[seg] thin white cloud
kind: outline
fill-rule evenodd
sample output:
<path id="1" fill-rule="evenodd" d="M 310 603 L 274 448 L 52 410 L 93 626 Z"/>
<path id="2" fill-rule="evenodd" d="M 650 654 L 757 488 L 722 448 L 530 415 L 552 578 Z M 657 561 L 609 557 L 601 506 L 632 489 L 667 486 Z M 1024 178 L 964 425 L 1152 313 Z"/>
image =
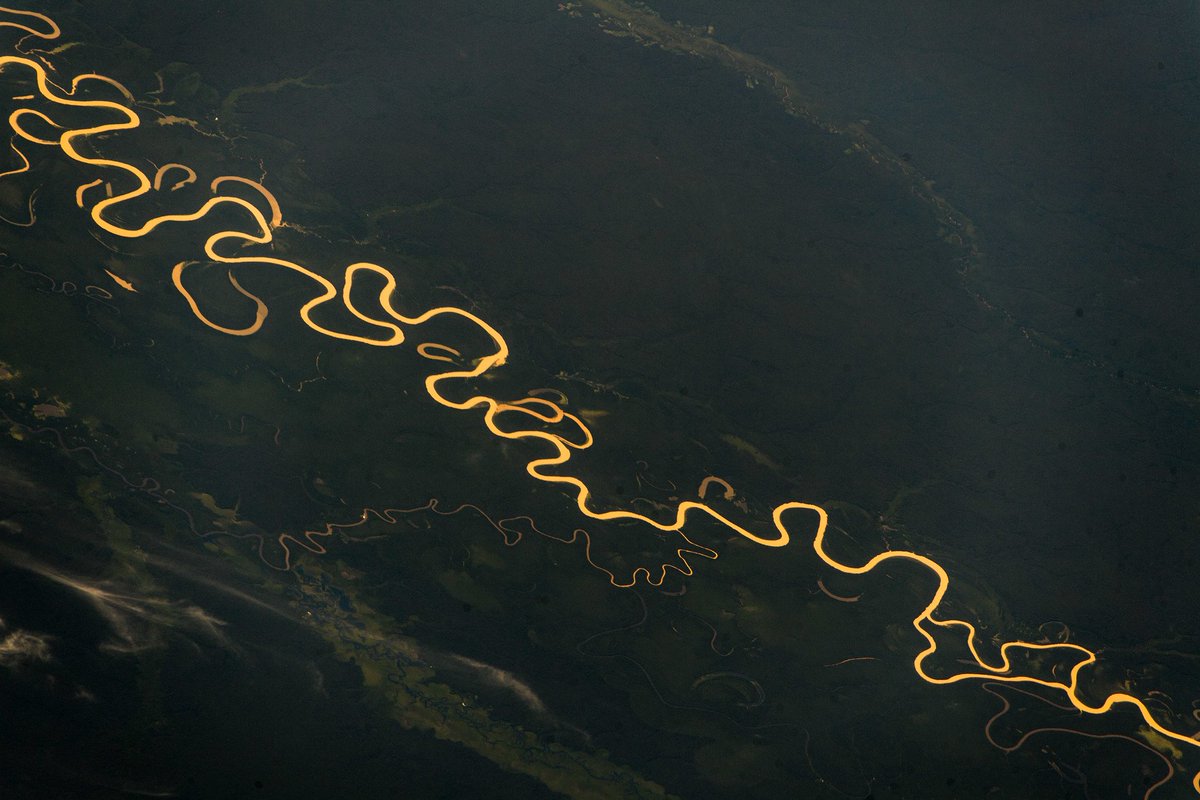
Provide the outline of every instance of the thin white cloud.
<path id="1" fill-rule="evenodd" d="M 200 636 L 232 650 L 236 650 L 222 629 L 226 623 L 194 604 L 120 586 L 112 581 L 88 580 L 72 576 L 22 554 L 0 547 L 0 554 L 13 564 L 73 591 L 89 602 L 108 624 L 112 637 L 100 646 L 107 652 L 134 653 L 161 646 L 165 643 L 164 633 L 168 631 Z"/>
<path id="2" fill-rule="evenodd" d="M 0 667 L 17 667 L 29 663 L 43 663 L 52 659 L 49 637 L 19 629 L 11 632 L 0 641 Z"/>

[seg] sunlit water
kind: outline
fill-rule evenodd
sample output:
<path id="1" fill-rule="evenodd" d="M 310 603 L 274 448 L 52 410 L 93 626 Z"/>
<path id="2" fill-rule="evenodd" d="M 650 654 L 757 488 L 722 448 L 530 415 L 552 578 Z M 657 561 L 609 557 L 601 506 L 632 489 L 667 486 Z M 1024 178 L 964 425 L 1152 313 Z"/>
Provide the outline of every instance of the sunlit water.
<path id="1" fill-rule="evenodd" d="M 643 9 L 599 3 L 546 8 L 406 10 L 383 4 L 276 14 L 270 7 L 52 12 L 63 36 L 22 39 L 3 70 L 17 134 L 3 185 L 5 354 L 3 670 L 15 721 L 6 752 L 16 793 L 293 796 L 363 795 L 778 796 L 882 797 L 1185 796 L 1196 769 L 1190 532 L 1195 532 L 1191 381 L 1183 356 L 1120 343 L 1146 334 L 1140 296 L 1122 308 L 1111 286 L 1152 288 L 1169 309 L 1191 286 L 1167 282 L 1195 235 L 1137 207 L 1122 224 L 1168 243 L 1152 276 L 1121 266 L 1020 278 L 1015 263 L 1071 245 L 1096 218 L 1065 214 L 1056 229 L 1022 229 L 984 181 L 969 191 L 927 183 L 958 168 L 938 138 L 921 154 L 900 110 L 876 126 L 835 91 L 837 70 L 802 69 L 808 50 L 752 46 L 777 37 L 673 25 Z M 1191 336 L 1167 313 L 1157 335 Z M 47 36 L 49 20 L 5 17 Z"/>

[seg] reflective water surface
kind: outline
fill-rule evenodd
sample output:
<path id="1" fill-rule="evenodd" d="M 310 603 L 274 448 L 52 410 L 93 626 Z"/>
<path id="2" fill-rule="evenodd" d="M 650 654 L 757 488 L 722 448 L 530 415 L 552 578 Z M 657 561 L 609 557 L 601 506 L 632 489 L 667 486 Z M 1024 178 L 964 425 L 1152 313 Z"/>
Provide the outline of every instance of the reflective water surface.
<path id="1" fill-rule="evenodd" d="M 0 187 L 3 226 L 0 495 L 0 692 L 9 711 L 2 780 L 12 796 L 374 796 L 767 797 L 1189 797 L 1200 791 L 1195 559 L 1197 517 L 1194 337 L 1197 165 L 1185 152 L 1196 131 L 1195 10 L 1168 2 L 1134 12 L 910 9 L 665 3 L 654 7 L 598 0 L 557 4 L 192 3 L 178 9 L 127 1 L 2 10 L 10 146 Z"/>

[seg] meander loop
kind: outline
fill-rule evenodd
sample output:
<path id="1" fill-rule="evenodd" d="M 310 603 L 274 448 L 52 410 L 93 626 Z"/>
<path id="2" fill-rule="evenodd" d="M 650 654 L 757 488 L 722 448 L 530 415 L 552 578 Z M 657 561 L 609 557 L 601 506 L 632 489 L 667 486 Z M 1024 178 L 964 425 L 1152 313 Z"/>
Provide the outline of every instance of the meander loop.
<path id="1" fill-rule="evenodd" d="M 163 224 L 197 222 L 222 205 L 242 211 L 247 218 L 246 230 L 220 230 L 209 235 L 202 248 L 207 259 L 229 266 L 228 279 L 235 290 L 255 304 L 255 321 L 240 329 L 222 326 L 208 318 L 183 283 L 183 273 L 194 261 L 182 260 L 172 269 L 171 280 L 197 319 L 210 328 L 229 335 L 248 336 L 260 330 L 268 315 L 267 304 L 239 284 L 232 269 L 278 268 L 299 275 L 315 284 L 314 294 L 297 310 L 302 321 L 317 334 L 376 347 L 398 346 L 406 340 L 405 331 L 442 317 L 458 317 L 475 326 L 493 345 L 492 352 L 463 367 L 433 373 L 425 378 L 425 390 L 434 401 L 454 411 L 481 411 L 484 425 L 497 438 L 544 443 L 550 454 L 529 461 L 524 469 L 533 479 L 568 491 L 582 517 L 599 521 L 636 521 L 663 533 L 675 533 L 686 543 L 677 554 L 700 548 L 683 531 L 690 518 L 705 517 L 752 542 L 772 549 L 786 546 L 793 538 L 783 518 L 800 511 L 817 516 L 812 542 L 815 553 L 826 565 L 845 574 L 862 575 L 897 559 L 922 566 L 936 578 L 938 588 L 911 624 L 927 644 L 912 661 L 916 674 L 927 683 L 941 685 L 970 680 L 1037 685 L 1060 693 L 1079 712 L 1100 716 L 1119 706 L 1132 706 L 1150 729 L 1174 742 L 1200 749 L 1197 739 L 1158 723 L 1143 700 L 1124 692 L 1111 693 L 1094 705 L 1083 700 L 1081 683 L 1085 669 L 1098 661 L 1094 652 L 1074 643 L 1003 642 L 998 663 L 989 663 L 978 650 L 978 631 L 969 620 L 935 618 L 951 582 L 945 569 L 930 558 L 907 550 L 883 551 L 857 567 L 837 560 L 825 550 L 828 515 L 820 505 L 787 501 L 773 508 L 773 529 L 759 534 L 728 517 L 707 502 L 683 501 L 676 504 L 674 516 L 664 521 L 625 509 L 598 510 L 583 478 L 551 469 L 567 467 L 574 451 L 591 447 L 594 438 L 588 424 L 563 409 L 566 404 L 535 396 L 508 402 L 483 394 L 452 400 L 447 386 L 469 384 L 509 359 L 509 347 L 500 332 L 474 313 L 454 306 L 438 306 L 410 318 L 393 306 L 397 281 L 391 270 L 364 261 L 345 267 L 340 287 L 319 273 L 295 262 L 265 254 L 228 255 L 248 247 L 269 245 L 284 216 L 274 195 L 257 181 L 233 175 L 219 176 L 208 184 L 212 195 L 194 210 L 152 217 L 136 227 L 115 223 L 112 211 L 160 187 L 165 169 L 181 169 L 189 176 L 172 189 L 194 181 L 195 171 L 186 165 L 173 163 L 159 169 L 152 178 L 134 164 L 82 153 L 77 142 L 137 128 L 142 124 L 129 91 L 114 79 L 93 73 L 75 76 L 66 90 L 51 80 L 44 64 L 24 56 L 2 56 L 0 70 L 18 68 L 32 71 L 39 96 L 50 104 L 78 110 L 90 109 L 115 119 L 83 128 L 65 128 L 42 110 L 20 107 L 8 116 L 15 135 L 33 145 L 58 147 L 66 157 L 103 175 L 115 172 L 132 181 L 133 187 L 99 200 L 89 210 L 90 219 L 103 231 L 123 239 L 147 236 Z M 939 650 L 930 626 L 960 630 L 977 667 L 941 678 L 928 673 L 925 662 Z M 1048 680 L 1014 673 L 1014 651 L 1051 651 L 1070 655 L 1075 660 L 1067 681 Z M 51 40 L 61 35 L 57 24 L 41 13 L 0 7 L 0 12 L 18 19 L 0 18 L 0 27 L 14 28 L 30 37 Z M 331 329 L 315 321 L 312 314 L 321 306 L 339 299 L 343 308 L 377 335 Z M 384 280 L 376 298 L 383 316 L 369 314 L 352 301 L 354 281 L 364 274 Z M 114 87 L 129 106 L 112 100 L 76 98 L 77 90 L 87 81 Z M 420 352 L 428 359 L 457 365 L 460 352 L 447 346 L 427 344 Z M 254 201 L 218 191 L 226 184 L 249 186 L 267 207 L 267 214 Z M 30 117 L 61 133 L 54 139 L 32 133 L 23 123 Z M 653 585 L 661 585 L 668 567 L 690 575 L 691 569 L 665 564 L 657 582 L 645 566 L 633 570 Z M 567 422 L 579 432 L 578 440 L 544 429 L 540 425 Z M 530 419 L 537 427 L 507 429 L 498 422 L 502 419 Z M 85 208 L 87 189 L 106 179 L 99 177 L 77 189 L 76 202 Z M 4 175 L 28 171 L 30 161 L 12 144 L 25 165 Z M 1192 779 L 1193 789 L 1200 794 L 1199 771 Z"/>

